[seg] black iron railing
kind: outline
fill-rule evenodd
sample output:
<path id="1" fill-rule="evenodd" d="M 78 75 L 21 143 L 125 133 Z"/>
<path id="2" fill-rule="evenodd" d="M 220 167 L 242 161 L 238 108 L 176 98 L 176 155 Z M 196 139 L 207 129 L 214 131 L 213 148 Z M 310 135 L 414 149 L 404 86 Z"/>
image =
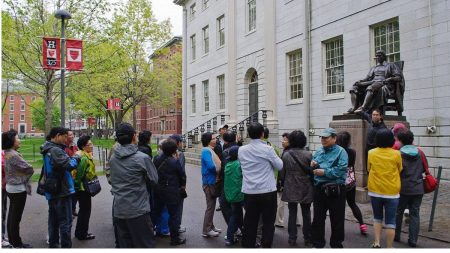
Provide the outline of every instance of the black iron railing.
<path id="1" fill-rule="evenodd" d="M 182 135 L 183 145 L 183 149 L 187 147 L 188 148 L 192 148 L 193 141 L 198 139 L 198 135 L 207 132 L 217 133 L 217 126 L 219 119 L 220 121 L 220 125 L 226 124 L 225 123 L 225 117 L 230 115 L 220 114 L 222 115 L 217 115 L 186 132 Z"/>
<path id="2" fill-rule="evenodd" d="M 248 117 L 242 120 L 233 126 L 231 127 L 231 131 L 235 132 L 233 133 L 238 133 L 238 130 L 240 135 L 242 137 L 243 137 L 246 130 L 252 122 L 259 122 L 261 118 L 262 120 L 262 124 L 265 128 L 267 125 L 267 113 L 271 110 L 259 110 Z"/>

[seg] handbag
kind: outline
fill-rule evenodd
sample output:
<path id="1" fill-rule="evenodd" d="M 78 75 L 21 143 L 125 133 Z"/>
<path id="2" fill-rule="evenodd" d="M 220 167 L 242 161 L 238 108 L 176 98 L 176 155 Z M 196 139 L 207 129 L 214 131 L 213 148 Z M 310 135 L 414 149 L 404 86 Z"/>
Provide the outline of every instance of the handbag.
<path id="1" fill-rule="evenodd" d="M 430 173 L 428 167 L 427 161 L 425 155 L 421 149 L 419 149 L 419 152 L 423 163 L 425 176 L 423 179 L 424 191 L 425 193 L 429 193 L 434 191 L 437 187 L 439 183 L 437 179 L 432 175 Z"/>
<path id="2" fill-rule="evenodd" d="M 348 167 L 347 170 L 347 177 L 345 182 L 346 190 L 347 191 L 349 191 L 353 189 L 356 185 L 355 172 L 354 167 Z"/>
<path id="3" fill-rule="evenodd" d="M 42 166 L 41 173 L 38 181 L 38 185 L 36 190 L 37 194 L 41 195 L 45 195 L 45 190 L 44 185 L 45 187 L 45 179 L 47 178 L 43 176 L 45 176 L 44 171 L 44 166 Z"/>
<path id="4" fill-rule="evenodd" d="M 93 197 L 98 194 L 101 190 L 101 186 L 97 176 L 94 177 L 94 178 L 88 181 L 86 180 L 83 181 L 83 184 L 85 191 L 89 193 L 91 197 Z"/>
<path id="5" fill-rule="evenodd" d="M 335 198 L 339 197 L 341 193 L 340 189 L 340 185 L 335 183 L 327 183 L 323 185 L 322 184 L 321 189 L 326 196 L 330 198 Z"/>

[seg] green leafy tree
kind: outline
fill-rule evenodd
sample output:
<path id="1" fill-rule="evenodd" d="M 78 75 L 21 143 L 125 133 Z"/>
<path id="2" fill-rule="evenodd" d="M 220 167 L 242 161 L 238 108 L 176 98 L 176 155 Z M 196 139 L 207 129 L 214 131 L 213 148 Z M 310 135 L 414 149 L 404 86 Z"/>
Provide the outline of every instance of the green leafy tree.
<path id="1" fill-rule="evenodd" d="M 45 103 L 43 99 L 36 99 L 35 101 L 30 104 L 29 105 L 31 109 L 31 114 L 33 126 L 34 126 L 39 129 L 45 129 L 45 121 L 46 107 Z M 51 127 L 55 127 L 60 125 L 60 108 L 53 106 L 52 111 L 52 120 Z"/>
<path id="2" fill-rule="evenodd" d="M 54 17 L 55 7 L 62 7 L 72 14 L 72 19 L 67 23 L 66 36 L 85 40 L 84 48 L 88 51 L 92 43 L 96 43 L 95 37 L 103 30 L 106 22 L 105 15 L 112 5 L 106 0 L 64 0 L 64 7 L 60 1 L 53 1 L 31 0 L 24 1 L 18 0 L 4 0 L 2 8 L 2 68 L 13 79 L 19 81 L 23 87 L 40 96 L 45 101 L 45 124 L 44 131 L 48 133 L 53 121 L 52 109 L 60 93 L 58 85 L 60 78 L 59 71 L 42 69 L 42 36 L 59 37 L 61 21 Z M 67 73 L 67 76 L 79 74 L 80 73 Z M 90 65 L 88 58 L 85 65 Z M 6 77 L 2 73 L 2 78 Z"/>

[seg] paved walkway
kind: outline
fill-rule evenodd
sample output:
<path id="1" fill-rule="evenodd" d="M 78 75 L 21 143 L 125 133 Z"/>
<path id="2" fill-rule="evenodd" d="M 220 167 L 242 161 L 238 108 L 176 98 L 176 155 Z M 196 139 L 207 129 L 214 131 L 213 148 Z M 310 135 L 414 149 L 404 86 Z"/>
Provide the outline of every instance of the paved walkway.
<path id="1" fill-rule="evenodd" d="M 450 182 L 442 182 L 439 187 L 432 231 L 428 231 L 434 193 L 425 194 L 423 198 L 420 213 L 420 235 L 428 238 L 432 238 L 450 243 Z M 373 214 L 371 204 L 367 203 L 368 204 L 357 204 L 363 214 L 364 221 L 368 224 L 373 224 Z M 356 221 L 349 207 L 347 205 L 346 214 L 346 219 L 353 221 Z M 408 229 L 408 224 L 403 223 L 402 231 L 407 233 Z"/>

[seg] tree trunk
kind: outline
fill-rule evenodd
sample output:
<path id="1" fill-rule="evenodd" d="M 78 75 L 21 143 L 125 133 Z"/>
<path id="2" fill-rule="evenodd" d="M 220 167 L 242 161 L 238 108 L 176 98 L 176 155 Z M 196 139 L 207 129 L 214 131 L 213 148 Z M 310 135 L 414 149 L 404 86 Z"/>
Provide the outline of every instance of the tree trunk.
<path id="1" fill-rule="evenodd" d="M 133 124 L 133 128 L 136 129 L 136 106 L 133 106 L 132 110 Z"/>

